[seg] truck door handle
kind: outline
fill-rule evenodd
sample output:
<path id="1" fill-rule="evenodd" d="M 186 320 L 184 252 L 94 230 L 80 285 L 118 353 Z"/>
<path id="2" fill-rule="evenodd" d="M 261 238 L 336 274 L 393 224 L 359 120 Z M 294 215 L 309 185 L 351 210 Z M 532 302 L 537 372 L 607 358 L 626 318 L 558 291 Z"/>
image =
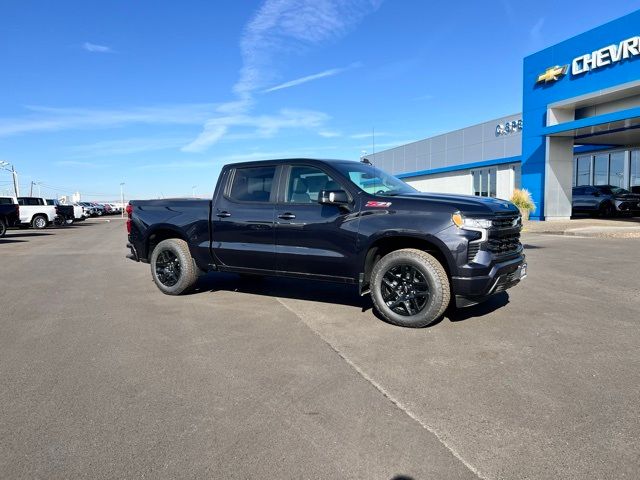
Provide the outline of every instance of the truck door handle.
<path id="1" fill-rule="evenodd" d="M 222 218 L 227 218 L 231 216 L 231 213 L 230 213 L 226 211 L 223 211 L 218 213 L 217 212 L 216 216 Z"/>
<path id="2" fill-rule="evenodd" d="M 284 213 L 280 215 L 278 215 L 278 218 L 286 220 L 291 220 L 296 218 L 296 216 L 294 214 L 290 213 Z"/>

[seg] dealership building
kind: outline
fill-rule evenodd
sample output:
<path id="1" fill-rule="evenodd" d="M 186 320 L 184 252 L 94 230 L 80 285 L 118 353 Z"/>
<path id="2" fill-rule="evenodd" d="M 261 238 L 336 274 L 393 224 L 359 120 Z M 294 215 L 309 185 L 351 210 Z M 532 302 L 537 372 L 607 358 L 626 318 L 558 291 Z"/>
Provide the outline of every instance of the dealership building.
<path id="1" fill-rule="evenodd" d="M 523 112 L 379 152 L 367 156 L 375 165 L 400 177 L 419 190 L 509 198 L 514 188 L 525 188 L 530 192 L 537 208 L 530 218 L 540 220 L 568 219 L 571 215 L 572 187 L 583 185 L 610 185 L 640 191 L 640 10 L 524 58 Z"/>

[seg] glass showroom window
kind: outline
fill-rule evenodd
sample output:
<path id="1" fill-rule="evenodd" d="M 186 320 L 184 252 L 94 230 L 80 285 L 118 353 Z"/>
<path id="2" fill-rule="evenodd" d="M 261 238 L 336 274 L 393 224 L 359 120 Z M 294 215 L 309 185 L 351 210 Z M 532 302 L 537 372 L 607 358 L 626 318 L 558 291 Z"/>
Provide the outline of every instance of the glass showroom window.
<path id="1" fill-rule="evenodd" d="M 631 152 L 630 171 L 630 187 L 634 193 L 640 193 L 640 150 L 634 150 Z"/>
<path id="2" fill-rule="evenodd" d="M 626 151 L 612 152 L 610 156 L 609 173 L 609 184 L 616 187 L 625 188 L 624 167 Z"/>
<path id="3" fill-rule="evenodd" d="M 496 197 L 496 192 L 497 172 L 495 168 L 489 168 L 491 169 L 475 170 L 472 172 L 473 178 L 473 189 L 474 195 L 488 197 L 486 196 Z"/>
<path id="4" fill-rule="evenodd" d="M 608 185 L 608 174 L 609 154 L 600 154 L 595 156 L 594 161 L 594 174 L 593 185 Z"/>
<path id="5" fill-rule="evenodd" d="M 583 185 L 591 185 L 591 156 L 582 156 L 577 158 L 577 170 L 576 185 L 580 186 Z"/>

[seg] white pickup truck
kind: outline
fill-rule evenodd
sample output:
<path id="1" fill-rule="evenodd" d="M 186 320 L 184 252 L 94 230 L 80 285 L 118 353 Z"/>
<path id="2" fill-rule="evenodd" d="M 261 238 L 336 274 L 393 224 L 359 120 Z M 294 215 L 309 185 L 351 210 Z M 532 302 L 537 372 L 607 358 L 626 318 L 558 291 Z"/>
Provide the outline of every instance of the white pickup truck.
<path id="1" fill-rule="evenodd" d="M 44 229 L 55 221 L 57 214 L 55 205 L 47 205 L 46 199 L 35 197 L 18 197 L 18 203 L 20 207 L 20 223 L 23 225 L 29 225 L 36 229 Z"/>

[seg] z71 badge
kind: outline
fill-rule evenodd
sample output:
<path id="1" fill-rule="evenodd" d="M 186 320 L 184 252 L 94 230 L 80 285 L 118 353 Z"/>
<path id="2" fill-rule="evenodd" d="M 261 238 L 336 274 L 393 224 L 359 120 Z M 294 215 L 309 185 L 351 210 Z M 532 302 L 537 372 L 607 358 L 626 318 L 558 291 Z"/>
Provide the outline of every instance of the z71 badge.
<path id="1" fill-rule="evenodd" d="M 385 208 L 389 208 L 392 204 L 392 202 L 369 201 L 368 201 L 365 206 L 366 207 Z"/>

